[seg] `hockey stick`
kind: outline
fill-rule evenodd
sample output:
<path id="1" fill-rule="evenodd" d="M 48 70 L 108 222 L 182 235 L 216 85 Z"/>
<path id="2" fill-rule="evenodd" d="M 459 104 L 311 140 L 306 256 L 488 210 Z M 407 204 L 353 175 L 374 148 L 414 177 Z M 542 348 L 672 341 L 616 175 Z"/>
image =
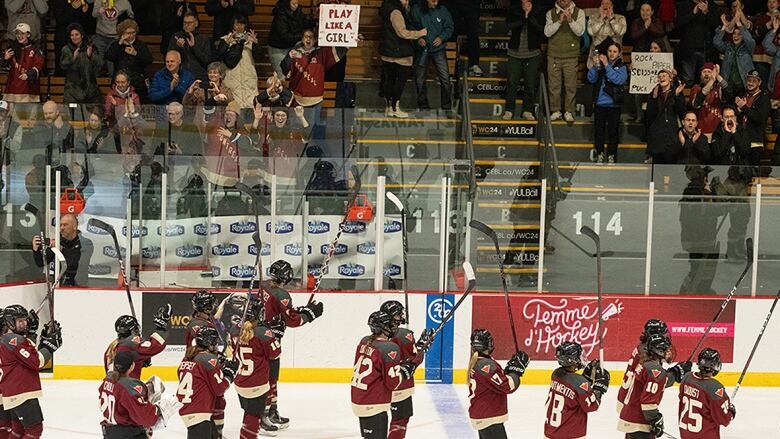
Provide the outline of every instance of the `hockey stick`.
<path id="1" fill-rule="evenodd" d="M 495 231 L 485 224 L 477 220 L 471 220 L 469 226 L 479 231 L 489 237 L 493 242 L 495 248 L 501 280 L 508 314 L 511 331 L 516 352 L 520 352 L 512 310 L 510 302 L 506 277 L 504 269 L 504 262 L 500 250 L 497 236 Z"/>
<path id="2" fill-rule="evenodd" d="M 727 296 L 724 300 L 707 328 L 700 338 L 695 347 L 691 352 L 686 361 L 690 363 L 696 353 L 701 347 L 704 341 L 716 322 L 718 321 L 721 315 L 736 292 L 740 284 L 746 275 L 752 265 L 753 261 L 752 255 L 753 253 L 753 242 L 752 238 L 747 238 L 745 242 L 746 249 L 747 261 L 745 268 Z"/>
<path id="3" fill-rule="evenodd" d="M 49 309 L 51 322 L 54 320 L 53 313 L 54 309 L 53 302 L 54 297 L 53 295 L 54 291 L 60 284 L 66 273 L 68 266 L 65 257 L 59 249 L 55 247 L 51 247 L 50 249 L 54 255 L 56 261 L 60 267 L 59 276 L 51 286 L 51 288 L 44 297 L 35 311 L 39 314 L 47 300 L 49 303 Z"/>
<path id="4" fill-rule="evenodd" d="M 734 400 L 756 351 L 759 344 L 768 325 L 777 304 L 780 299 L 780 291 L 778 291 L 761 329 L 755 342 L 745 365 L 742 371 L 731 397 L 732 402 Z"/>
<path id="5" fill-rule="evenodd" d="M 23 207 L 25 211 L 29 212 L 30 214 L 34 215 L 40 227 L 40 231 L 39 235 L 41 243 L 40 245 L 40 249 L 42 256 L 45 280 L 47 291 L 47 297 L 50 290 L 51 292 L 51 281 L 49 277 L 49 263 L 47 255 L 51 243 L 47 237 L 47 230 L 49 225 L 46 223 L 44 214 L 35 206 L 30 203 L 26 203 Z"/>
<path id="6" fill-rule="evenodd" d="M 407 329 L 409 324 L 409 308 L 408 285 L 407 252 L 408 252 L 408 239 L 406 227 L 406 211 L 402 202 L 393 192 L 386 192 L 386 196 L 396 207 L 400 211 L 401 217 L 403 264 L 403 268 L 404 276 L 402 281 L 404 293 L 406 319 Z"/>
<path id="7" fill-rule="evenodd" d="M 356 166 L 353 165 L 350 169 L 354 179 L 353 193 L 351 198 L 348 203 L 342 220 L 339 224 L 339 229 L 334 239 L 330 244 L 325 258 L 320 268 L 314 287 L 307 303 L 307 304 L 311 304 L 315 295 L 319 290 L 322 280 L 335 251 L 335 249 L 344 230 L 348 215 L 355 202 L 356 198 L 360 191 L 361 185 L 360 175 Z"/>
<path id="8" fill-rule="evenodd" d="M 464 262 L 462 265 L 464 271 L 466 282 L 463 293 L 450 311 L 445 315 L 440 323 L 420 350 L 422 352 L 426 351 L 433 342 L 435 338 L 443 329 L 446 324 L 454 317 L 454 313 L 469 295 L 476 285 L 476 280 L 472 265 L 468 262 Z"/>
<path id="9" fill-rule="evenodd" d="M 580 232 L 594 241 L 596 248 L 597 287 L 598 328 L 599 358 L 600 364 L 604 364 L 603 331 L 602 299 L 603 289 L 603 277 L 601 259 L 601 254 L 600 237 L 593 229 L 588 226 L 582 226 Z"/>
<path id="10" fill-rule="evenodd" d="M 261 255 L 262 244 L 259 233 L 259 229 L 253 233 L 252 238 L 257 250 L 254 263 L 254 267 L 255 269 L 249 283 L 247 294 L 247 301 L 244 307 L 241 319 L 238 325 L 239 329 L 240 330 L 245 322 L 252 296 L 253 285 L 256 275 L 262 270 Z M 223 347 L 222 354 L 224 355 L 229 344 L 226 342 Z M 234 349 L 232 357 L 235 359 L 237 349 Z M 228 331 L 227 337 L 229 341 L 231 338 L 229 331 Z M 260 285 L 258 285 L 258 293 L 260 290 Z M 262 274 L 260 274 L 260 278 L 262 282 Z"/>
<path id="11" fill-rule="evenodd" d="M 126 293 L 132 316 L 137 318 L 131 294 L 124 261 L 121 254 L 120 248 L 114 227 L 96 218 L 91 218 L 89 221 L 89 225 L 105 231 L 111 236 L 114 244 L 116 256 Z M 132 230 L 128 230 L 128 240 L 132 240 Z"/>

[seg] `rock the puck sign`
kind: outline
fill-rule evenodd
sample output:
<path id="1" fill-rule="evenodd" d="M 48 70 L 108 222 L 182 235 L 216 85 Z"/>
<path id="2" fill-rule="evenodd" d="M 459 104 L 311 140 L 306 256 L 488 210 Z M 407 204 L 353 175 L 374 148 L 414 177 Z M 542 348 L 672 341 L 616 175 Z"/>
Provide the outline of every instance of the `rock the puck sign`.
<path id="1" fill-rule="evenodd" d="M 319 24 L 318 45 L 324 47 L 356 47 L 359 30 L 360 5 L 322 4 L 320 7 Z"/>

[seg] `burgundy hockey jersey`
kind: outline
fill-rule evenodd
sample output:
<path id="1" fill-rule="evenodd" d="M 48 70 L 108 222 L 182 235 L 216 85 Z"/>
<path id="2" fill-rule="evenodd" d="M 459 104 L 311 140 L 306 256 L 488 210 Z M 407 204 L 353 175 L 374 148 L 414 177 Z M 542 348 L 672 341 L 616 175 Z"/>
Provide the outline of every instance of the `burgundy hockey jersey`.
<path id="1" fill-rule="evenodd" d="M 177 397 L 183 405 L 179 411 L 182 420 L 187 427 L 210 420 L 215 410 L 215 403 L 218 398 L 223 396 L 230 383 L 224 377 L 216 355 L 206 352 L 201 352 L 191 360 L 186 359 L 182 361 L 178 369 L 179 386 L 177 392 Z"/>
<path id="2" fill-rule="evenodd" d="M 285 290 L 281 288 L 263 288 L 262 290 L 265 313 L 265 321 L 269 322 L 279 318 L 283 319 L 287 327 L 299 327 L 308 322 L 308 318 L 304 315 L 299 313 L 293 306 L 290 294 Z M 281 347 L 279 350 L 279 356 L 270 359 L 277 359 L 281 354 Z"/>
<path id="3" fill-rule="evenodd" d="M 713 378 L 701 378 L 697 373 L 687 373 L 680 384 L 679 395 L 679 427 L 681 439 L 720 439 L 720 427 L 729 425 L 732 420 L 732 415 L 729 411 L 730 400 L 723 385 L 717 380 Z"/>
<path id="4" fill-rule="evenodd" d="M 205 327 L 216 328 L 216 324 L 211 320 L 206 320 L 193 316 L 190 320 L 187 326 L 185 334 L 185 347 L 191 347 L 196 345 L 194 341 L 197 334 L 200 329 Z"/>
<path id="5" fill-rule="evenodd" d="M 625 433 L 636 432 L 649 432 L 651 428 L 642 411 L 657 411 L 667 384 L 667 373 L 658 361 L 645 361 L 637 367 L 628 388 L 624 406 L 619 415 L 618 430 Z"/>
<path id="6" fill-rule="evenodd" d="M 0 386 L 3 396 L 2 405 L 5 410 L 10 410 L 29 400 L 42 397 L 41 385 L 39 371 L 51 358 L 49 351 L 45 349 L 38 351 L 31 341 L 24 336 L 13 333 L 8 333 L 0 337 L 0 365 L 2 372 L 0 376 Z"/>
<path id="7" fill-rule="evenodd" d="M 636 372 L 636 368 L 641 364 L 640 356 L 644 350 L 643 344 L 639 344 L 633 351 L 627 365 L 622 382 L 617 394 L 617 413 L 619 414 L 626 402 L 625 402 L 628 390 L 633 378 L 632 378 Z"/>
<path id="8" fill-rule="evenodd" d="M 401 353 L 399 347 L 394 343 L 386 339 L 375 339 L 371 336 L 366 336 L 360 342 L 356 350 L 351 388 L 351 398 L 353 413 L 359 417 L 369 417 L 389 410 L 392 399 L 392 392 L 400 386 L 403 380 L 399 372 Z"/>
<path id="9" fill-rule="evenodd" d="M 101 425 L 108 426 L 118 425 L 125 426 L 137 426 L 149 428 L 157 422 L 157 407 L 148 401 L 147 389 L 143 381 L 127 377 L 122 377 L 117 381 L 113 381 L 108 378 L 104 379 L 98 390 L 100 407 L 103 418 Z"/>
<path id="10" fill-rule="evenodd" d="M 234 384 L 236 391 L 240 396 L 250 399 L 262 396 L 270 389 L 269 382 L 269 359 L 278 358 L 280 350 L 280 342 L 276 340 L 272 332 L 264 326 L 259 326 L 254 329 L 254 337 L 246 343 L 239 342 L 236 356 L 241 364 Z"/>
<path id="11" fill-rule="evenodd" d="M 588 413 L 596 411 L 600 405 L 600 399 L 594 392 L 588 380 L 580 374 L 568 372 L 563 368 L 557 368 L 552 375 L 552 381 L 546 404 L 545 437 L 549 439 L 573 439 L 586 438 Z"/>
<path id="12" fill-rule="evenodd" d="M 515 374 L 505 374 L 503 368 L 494 360 L 490 357 L 480 357 L 469 372 L 469 379 L 470 401 L 469 414 L 472 425 L 475 430 L 481 430 L 493 425 L 508 421 L 507 395 L 514 392 L 518 387 L 521 379 Z"/>
<path id="13" fill-rule="evenodd" d="M 136 352 L 137 356 L 134 363 L 134 367 L 127 376 L 136 379 L 140 379 L 143 366 L 145 362 L 164 350 L 167 343 L 165 339 L 168 333 L 163 331 L 158 331 L 151 334 L 149 338 L 144 340 L 139 336 L 134 336 L 125 338 L 119 340 L 116 346 L 116 352 L 127 351 Z M 107 373 L 113 369 L 112 359 L 108 357 L 111 349 L 109 346 L 104 354 L 104 368 Z"/>
<path id="14" fill-rule="evenodd" d="M 401 355 L 401 361 L 408 360 L 413 360 L 419 365 L 423 357 L 417 358 L 417 349 L 415 345 L 415 338 L 413 332 L 405 328 L 398 328 L 391 341 L 399 347 Z M 410 379 L 402 382 L 399 386 L 393 393 L 392 402 L 399 402 L 404 400 L 414 394 L 414 379 Z"/>

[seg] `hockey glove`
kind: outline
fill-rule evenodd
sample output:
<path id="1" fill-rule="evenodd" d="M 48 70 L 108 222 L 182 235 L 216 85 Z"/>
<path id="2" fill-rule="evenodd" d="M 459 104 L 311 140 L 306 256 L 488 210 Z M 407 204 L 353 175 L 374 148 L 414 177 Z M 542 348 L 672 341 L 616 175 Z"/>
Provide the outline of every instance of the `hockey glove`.
<path id="1" fill-rule="evenodd" d="M 222 371 L 225 378 L 227 380 L 231 383 L 234 381 L 239 365 L 237 361 L 226 361 L 222 367 Z"/>
<path id="2" fill-rule="evenodd" d="M 300 307 L 296 310 L 301 314 L 306 315 L 307 322 L 311 322 L 322 315 L 323 311 L 323 304 L 315 301 L 310 304 L 306 306 Z"/>
<path id="3" fill-rule="evenodd" d="M 156 405 L 158 409 L 158 420 L 152 428 L 152 430 L 159 430 L 165 428 L 169 419 L 174 415 L 178 413 L 178 410 L 184 405 L 178 401 L 178 397 L 174 394 L 169 394 L 167 395 L 162 395 L 160 401 Z"/>
<path id="4" fill-rule="evenodd" d="M 424 354 L 428 350 L 432 342 L 432 338 L 435 330 L 429 329 L 424 329 L 421 334 L 415 346 L 418 351 L 422 351 Z"/>
<path id="5" fill-rule="evenodd" d="M 148 393 L 147 392 L 149 402 L 153 404 L 157 404 L 160 400 L 165 389 L 165 387 L 161 379 L 158 376 L 154 375 L 145 382 Z"/>
<path id="6" fill-rule="evenodd" d="M 595 392 L 599 392 L 600 395 L 607 393 L 610 381 L 610 375 L 607 369 L 600 368 L 595 370 L 595 379 L 592 385 Z"/>
<path id="7" fill-rule="evenodd" d="M 530 358 L 524 351 L 519 351 L 510 358 L 505 369 L 506 373 L 512 373 L 516 374 L 521 378 L 530 362 Z"/>
<path id="8" fill-rule="evenodd" d="M 61 347 L 62 343 L 61 329 L 59 325 L 56 321 L 53 321 L 44 325 L 44 327 L 41 333 L 41 338 L 39 344 L 38 349 L 46 348 L 52 354 Z"/>
<path id="9" fill-rule="evenodd" d="M 583 369 L 582 375 L 586 378 L 591 385 L 594 383 L 594 379 L 596 371 L 600 369 L 600 363 L 598 359 L 594 359 L 589 362 Z"/>
<path id="10" fill-rule="evenodd" d="M 650 421 L 651 425 L 650 433 L 656 437 L 660 437 L 663 435 L 664 429 L 663 414 L 658 413 L 657 417 Z"/>
<path id="11" fill-rule="evenodd" d="M 147 358 L 144 362 L 142 366 L 144 368 L 150 367 L 152 365 L 152 361 L 151 358 Z"/>
<path id="12" fill-rule="evenodd" d="M 286 328 L 286 324 L 283 319 L 279 315 L 265 325 L 270 329 L 274 336 L 277 340 L 281 340 L 284 335 Z"/>
<path id="13" fill-rule="evenodd" d="M 676 364 L 667 370 L 667 372 L 673 374 L 675 379 L 675 382 L 680 383 L 684 375 L 690 372 L 692 368 L 692 362 L 688 361 L 686 362 L 681 362 Z"/>
<path id="14" fill-rule="evenodd" d="M 730 402 L 728 411 L 730 412 L 732 416 L 732 420 L 734 420 L 736 417 L 737 412 L 734 404 L 731 403 Z"/>
<path id="15" fill-rule="evenodd" d="M 37 334 L 39 327 L 40 320 L 35 310 L 30 309 L 27 321 L 27 338 L 31 340 L 34 343 L 37 339 L 38 335 Z"/>
<path id="16" fill-rule="evenodd" d="M 154 316 L 154 323 L 156 330 L 165 332 L 168 331 L 171 315 L 172 317 L 172 308 L 170 304 L 166 304 L 158 309 Z"/>
<path id="17" fill-rule="evenodd" d="M 399 373 L 403 381 L 413 378 L 414 373 L 416 369 L 416 365 L 410 360 L 404 360 L 399 366 Z"/>

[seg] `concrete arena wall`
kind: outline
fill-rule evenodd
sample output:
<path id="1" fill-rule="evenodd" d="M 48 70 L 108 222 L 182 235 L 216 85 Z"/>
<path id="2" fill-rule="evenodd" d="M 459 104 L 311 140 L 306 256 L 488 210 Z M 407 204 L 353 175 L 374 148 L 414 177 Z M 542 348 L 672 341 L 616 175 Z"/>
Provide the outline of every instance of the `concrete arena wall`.
<path id="1" fill-rule="evenodd" d="M 344 293 L 324 293 L 319 297 L 325 305 L 325 315 L 313 324 L 288 330 L 283 341 L 282 380 L 298 382 L 347 382 L 351 379 L 354 350 L 359 339 L 367 333 L 366 318 L 382 301 L 392 299 L 403 300 L 403 294 L 348 292 Z M 103 377 L 102 354 L 114 335 L 113 324 L 117 316 L 129 312 L 125 292 L 116 290 L 78 289 L 62 289 L 56 293 L 57 319 L 62 323 L 64 345 L 55 355 L 54 379 L 98 379 Z M 726 385 L 735 385 L 771 304 L 770 298 L 739 298 L 735 300 L 734 357 L 732 363 L 724 363 L 719 379 Z M 776 348 L 780 340 L 780 316 L 774 316 L 767 329 L 743 385 L 764 386 L 780 386 L 780 354 Z M 454 360 L 453 382 L 464 383 L 469 351 L 468 339 L 472 328 L 472 301 L 469 297 L 456 313 L 454 343 L 451 347 Z M 4 304 L 20 303 L 37 306 L 44 290 L 40 284 L 0 287 L 0 295 Z M 145 376 L 156 374 L 165 379 L 175 380 L 175 369 L 183 353 L 183 346 L 173 346 L 154 358 L 152 367 L 145 371 Z M 419 334 L 426 321 L 426 293 L 410 293 L 411 328 Z M 525 384 L 548 384 L 551 370 L 557 365 L 552 361 L 533 361 L 524 379 Z M 607 366 L 612 372 L 613 385 L 621 382 L 624 361 L 608 361 Z M 142 317 L 144 293 L 135 290 L 132 294 L 137 313 Z M 292 293 L 293 303 L 302 305 L 308 298 L 308 293 Z M 417 378 L 424 378 L 424 371 L 418 370 Z M 180 294 L 190 295 L 192 291 L 182 290 Z"/>

